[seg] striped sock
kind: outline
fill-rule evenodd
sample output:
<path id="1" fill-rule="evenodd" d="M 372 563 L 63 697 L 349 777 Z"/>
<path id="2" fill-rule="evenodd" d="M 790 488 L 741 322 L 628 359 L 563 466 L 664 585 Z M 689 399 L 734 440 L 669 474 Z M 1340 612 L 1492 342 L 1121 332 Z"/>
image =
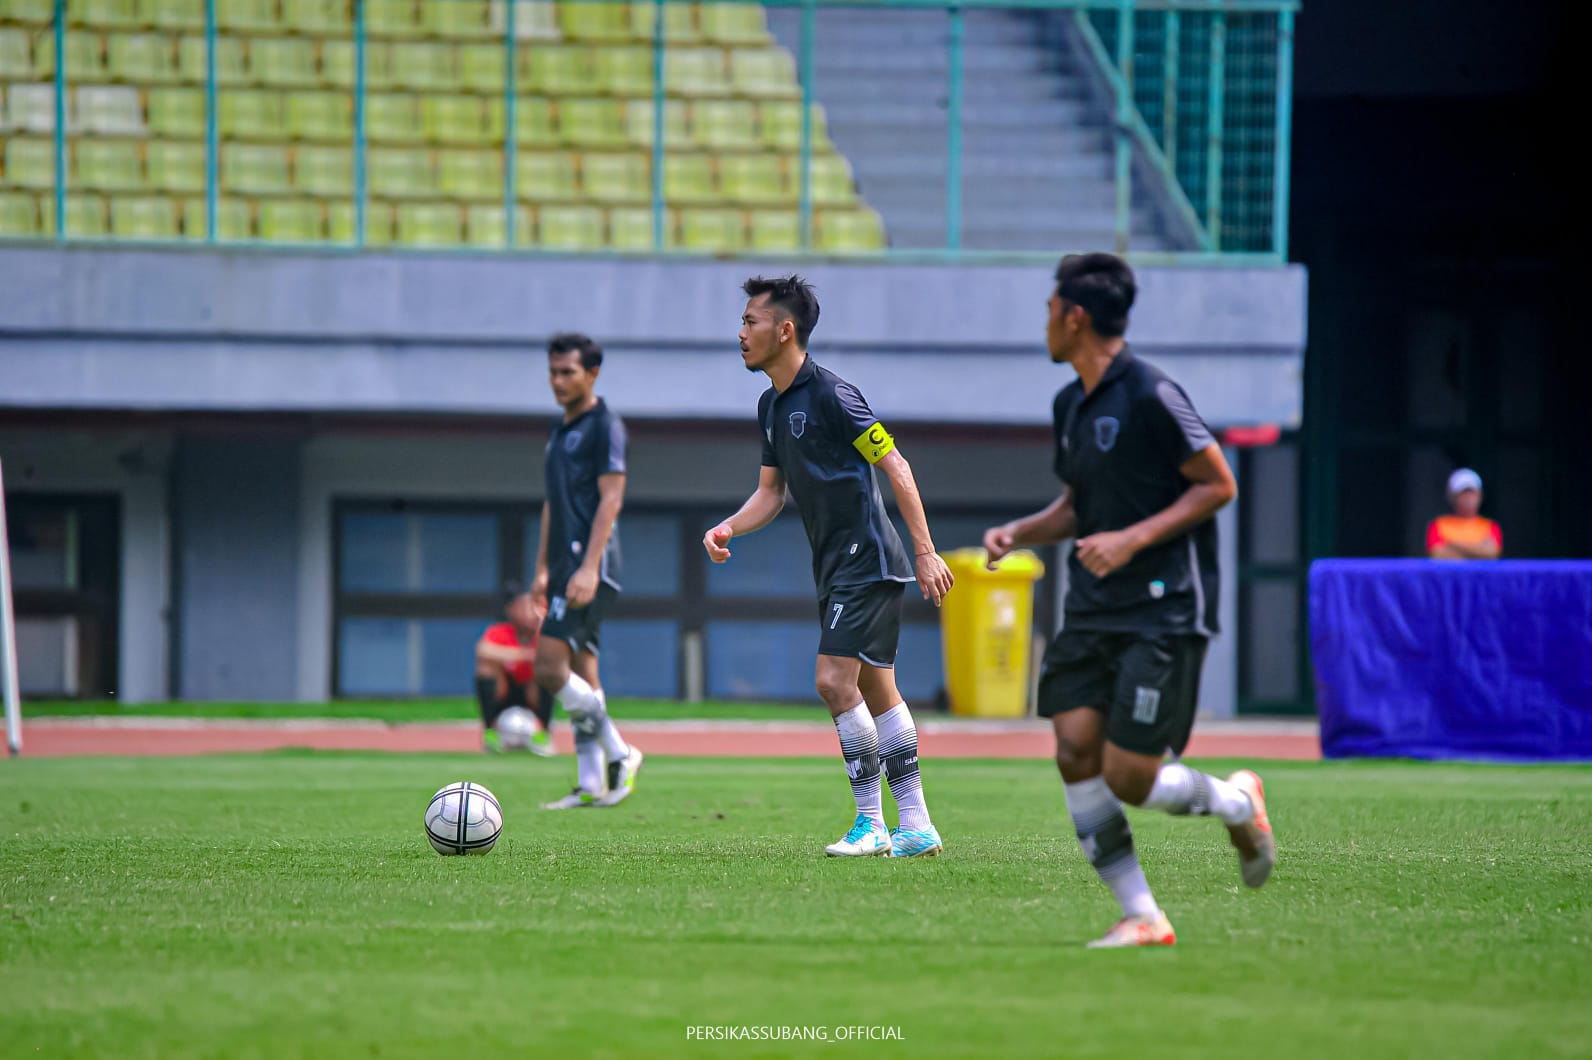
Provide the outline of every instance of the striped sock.
<path id="1" fill-rule="evenodd" d="M 1102 776 L 1064 785 L 1069 813 L 1074 823 L 1080 845 L 1102 880 L 1113 892 L 1125 916 L 1154 916 L 1158 909 L 1137 857 L 1130 826 L 1123 812 L 1121 804 L 1107 786 Z"/>
<path id="2" fill-rule="evenodd" d="M 1253 808 L 1247 796 L 1232 784 L 1176 762 L 1163 765 L 1158 772 L 1154 785 L 1142 808 L 1160 810 L 1172 815 L 1216 815 L 1227 825 L 1241 825 L 1253 817 Z"/>
<path id="3" fill-rule="evenodd" d="M 860 704 L 834 719 L 839 737 L 843 756 L 859 814 L 870 818 L 878 830 L 885 831 L 881 805 L 882 801 L 878 732 L 865 704 Z"/>
<path id="4" fill-rule="evenodd" d="M 932 826 L 923 793 L 919 763 L 918 735 L 912 716 L 906 703 L 902 702 L 875 719 L 882 773 L 898 806 L 900 825 L 903 829 L 922 830 Z"/>

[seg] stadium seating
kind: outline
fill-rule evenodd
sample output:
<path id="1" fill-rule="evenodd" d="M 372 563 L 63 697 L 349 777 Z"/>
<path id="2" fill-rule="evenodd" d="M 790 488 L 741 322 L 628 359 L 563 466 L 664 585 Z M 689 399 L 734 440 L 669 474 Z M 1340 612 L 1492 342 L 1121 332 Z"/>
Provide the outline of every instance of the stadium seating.
<path id="1" fill-rule="evenodd" d="M 206 45 L 204 0 L 72 0 L 66 34 L 67 228 L 70 235 L 148 240 L 206 238 L 207 72 L 214 67 L 218 237 L 301 243 L 350 241 L 354 233 L 356 56 L 350 0 L 217 0 L 215 54 Z M 651 3 L 514 1 L 514 244 L 574 250 L 652 250 L 652 219 L 656 5 Z M 373 244 L 497 246 L 507 242 L 509 220 L 503 203 L 510 116 L 503 96 L 510 62 L 503 0 L 366 0 L 366 239 Z M 770 36 L 762 6 L 750 3 L 669 4 L 664 13 L 664 245 L 707 253 L 799 247 L 801 105 L 793 59 Z M 51 236 L 55 218 L 56 43 L 51 0 L 9 0 L 0 10 L 0 238 Z M 860 203 L 851 169 L 828 139 L 822 108 L 813 106 L 813 239 L 827 251 L 867 250 L 885 244 L 877 215 Z"/>

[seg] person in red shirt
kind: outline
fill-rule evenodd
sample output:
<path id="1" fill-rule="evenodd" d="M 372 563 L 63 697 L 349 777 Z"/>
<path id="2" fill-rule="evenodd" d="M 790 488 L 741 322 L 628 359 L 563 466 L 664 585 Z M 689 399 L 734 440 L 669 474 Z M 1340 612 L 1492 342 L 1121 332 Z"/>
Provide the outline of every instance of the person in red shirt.
<path id="1" fill-rule="evenodd" d="M 1437 517 L 1429 524 L 1427 534 L 1427 553 L 1431 559 L 1498 559 L 1502 548 L 1501 529 L 1495 521 L 1478 515 L 1482 499 L 1482 480 L 1476 472 L 1468 468 L 1461 468 L 1452 473 L 1448 481 L 1447 492 L 1454 514 Z"/>
<path id="2" fill-rule="evenodd" d="M 552 697 L 538 688 L 535 682 L 534 660 L 545 613 L 532 595 L 515 590 L 508 595 L 504 608 L 504 620 L 489 626 L 476 644 L 476 690 L 483 723 L 483 747 L 489 752 L 501 750 L 501 743 L 495 724 L 500 714 L 510 706 L 524 707 L 535 714 L 539 725 L 529 744 L 531 752 L 543 757 L 554 754 L 550 737 Z"/>

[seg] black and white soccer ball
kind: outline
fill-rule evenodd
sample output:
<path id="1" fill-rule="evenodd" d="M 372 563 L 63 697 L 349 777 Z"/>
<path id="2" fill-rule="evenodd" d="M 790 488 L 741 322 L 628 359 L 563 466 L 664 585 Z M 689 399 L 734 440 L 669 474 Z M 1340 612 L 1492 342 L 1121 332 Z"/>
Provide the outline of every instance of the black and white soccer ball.
<path id="1" fill-rule="evenodd" d="M 502 831 L 502 813 L 498 801 L 487 788 L 471 782 L 459 781 L 443 787 L 432 796 L 425 811 L 425 829 L 432 847 L 441 855 L 486 854 L 494 847 Z"/>
<path id="2" fill-rule="evenodd" d="M 511 706 L 501 712 L 494 725 L 499 735 L 500 746 L 505 750 L 526 750 L 530 748 L 532 739 L 541 727 L 536 717 L 531 711 L 523 707 Z"/>

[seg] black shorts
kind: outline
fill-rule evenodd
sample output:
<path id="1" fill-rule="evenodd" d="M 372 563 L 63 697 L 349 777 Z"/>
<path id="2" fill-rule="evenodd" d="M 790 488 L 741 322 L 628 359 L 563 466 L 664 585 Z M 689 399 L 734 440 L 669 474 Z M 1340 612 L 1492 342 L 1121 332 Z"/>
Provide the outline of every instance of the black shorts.
<path id="1" fill-rule="evenodd" d="M 550 597 L 541 635 L 564 641 L 570 645 L 573 652 L 587 652 L 594 656 L 599 655 L 599 627 L 606 612 L 617 598 L 618 592 L 608 583 L 599 583 L 597 591 L 591 603 L 582 608 L 570 608 L 562 595 Z"/>
<path id="2" fill-rule="evenodd" d="M 898 646 L 900 627 L 900 614 L 904 582 L 879 581 L 855 585 L 835 586 L 819 602 L 821 633 L 818 654 L 856 658 L 875 667 L 893 668 Z"/>
<path id="3" fill-rule="evenodd" d="M 1188 743 L 1197 709 L 1201 670 L 1208 640 L 1198 635 L 1124 633 L 1062 630 L 1045 652 L 1038 692 L 1037 714 L 1047 717 L 1086 707 L 1106 714 L 1107 740 L 1127 751 L 1152 755 L 1181 754 Z"/>

